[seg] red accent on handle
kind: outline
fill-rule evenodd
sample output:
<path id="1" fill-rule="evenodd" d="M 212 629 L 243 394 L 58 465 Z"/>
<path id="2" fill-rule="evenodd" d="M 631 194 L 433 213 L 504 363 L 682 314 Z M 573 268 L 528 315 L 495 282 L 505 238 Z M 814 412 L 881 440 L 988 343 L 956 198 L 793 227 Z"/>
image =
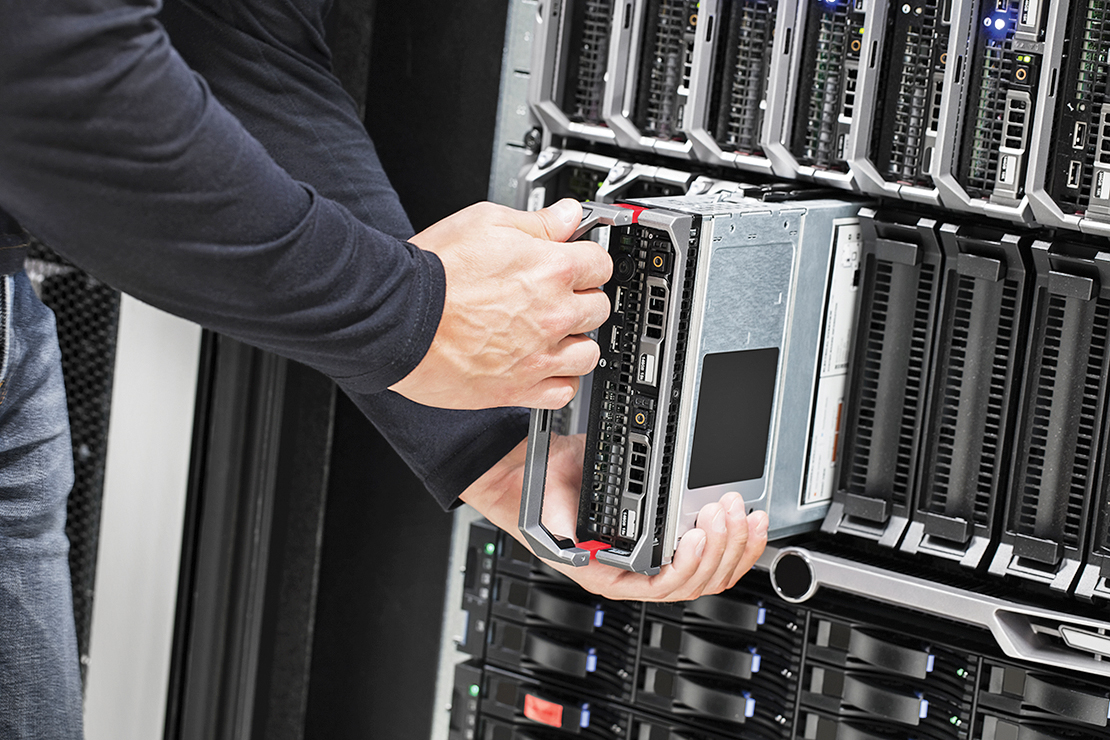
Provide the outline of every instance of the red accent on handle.
<path id="1" fill-rule="evenodd" d="M 531 694 L 525 694 L 524 715 L 533 721 L 558 728 L 562 727 L 562 720 L 563 706 L 537 697 Z"/>
<path id="2" fill-rule="evenodd" d="M 633 211 L 633 223 L 638 223 L 638 219 L 641 213 L 647 209 L 647 207 L 624 204 L 619 204 L 618 202 L 617 206 L 623 208 Z"/>
<path id="3" fill-rule="evenodd" d="M 589 551 L 591 560 L 595 559 L 598 551 L 610 549 L 612 546 L 603 542 L 595 541 L 587 541 L 578 543 L 578 547 Z"/>

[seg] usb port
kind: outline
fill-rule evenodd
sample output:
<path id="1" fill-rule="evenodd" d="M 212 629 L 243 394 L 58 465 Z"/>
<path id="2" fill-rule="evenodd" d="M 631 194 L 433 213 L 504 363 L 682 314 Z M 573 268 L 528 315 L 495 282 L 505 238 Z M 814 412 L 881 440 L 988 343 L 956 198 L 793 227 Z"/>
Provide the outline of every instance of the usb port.
<path id="1" fill-rule="evenodd" d="M 1076 122 L 1074 127 L 1072 139 L 1072 147 L 1075 149 L 1086 149 L 1087 133 L 1087 123 L 1083 122 Z"/>
<path id="2" fill-rule="evenodd" d="M 1068 177 L 1066 187 L 1070 189 L 1075 189 L 1079 188 L 1082 180 L 1082 172 L 1083 166 L 1081 161 L 1072 160 L 1069 164 Z"/>

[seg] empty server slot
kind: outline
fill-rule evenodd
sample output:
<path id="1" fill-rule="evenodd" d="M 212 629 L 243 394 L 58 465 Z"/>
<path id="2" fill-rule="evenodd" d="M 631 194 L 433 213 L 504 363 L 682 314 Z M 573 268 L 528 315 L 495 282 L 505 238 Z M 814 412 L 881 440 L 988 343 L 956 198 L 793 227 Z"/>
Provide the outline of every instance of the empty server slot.
<path id="1" fill-rule="evenodd" d="M 698 3 L 694 0 L 647 0 L 645 8 L 635 103 L 631 119 L 643 135 L 660 139 L 681 141 L 685 138 L 681 130 L 683 114 L 689 87 L 689 79 L 697 21 Z"/>
<path id="2" fill-rule="evenodd" d="M 724 4 L 721 14 L 721 27 L 728 30 L 726 35 L 719 37 L 713 69 L 712 88 L 708 120 L 711 124 L 715 139 L 722 150 L 757 156 L 762 155 L 761 139 L 777 6 L 777 0 L 739 0 Z"/>
<path id="3" fill-rule="evenodd" d="M 1106 195 L 1110 185 L 1105 174 L 1100 187 L 1096 165 L 1100 151 L 1098 146 L 1106 105 L 1110 99 L 1110 9 L 1103 0 L 1077 0 L 1070 5 L 1060 76 L 1060 83 L 1053 135 L 1050 141 L 1046 190 L 1064 214 L 1086 215 L 1088 211 L 1104 219 L 1110 215 L 1105 202 L 1098 198 L 1099 193 Z"/>
<path id="4" fill-rule="evenodd" d="M 924 416 L 942 253 L 931 221 L 920 227 L 913 221 L 883 220 L 867 209 L 860 212 L 864 238 L 861 267 L 860 304 L 850 380 L 844 450 L 839 483 L 824 529 L 872 537 L 889 546 L 896 545 L 908 520 Z"/>
<path id="5" fill-rule="evenodd" d="M 559 74 L 564 67 L 566 77 L 563 85 L 562 108 L 571 121 L 603 125 L 602 111 L 613 10 L 613 0 L 571 0 L 565 22 L 570 24 L 569 33 L 562 37 L 569 39 L 566 47 L 561 47 L 555 73 Z"/>
<path id="6" fill-rule="evenodd" d="M 1070 249 L 1034 245 L 1037 287 L 1023 395 L 1022 411 L 1003 542 L 1010 547 L 1000 549 L 1000 561 L 991 570 L 1019 575 L 1072 573 L 1077 569 L 1085 541 L 1096 470 L 1100 430 L 1105 395 L 1103 386 L 1110 335 L 1110 294 L 1100 288 L 1099 279 L 1092 276 L 1093 256 Z M 1060 583 L 1056 587 L 1067 588 L 1069 583 Z"/>
<path id="7" fill-rule="evenodd" d="M 882 65 L 885 73 L 880 80 L 878 98 L 872 130 L 871 155 L 874 165 L 887 181 L 932 188 L 932 178 L 927 171 L 936 145 L 936 134 L 939 123 L 941 84 L 944 73 L 944 60 L 948 42 L 949 26 L 940 22 L 940 5 L 938 1 L 905 3 L 900 1 L 892 4 L 888 14 L 887 32 L 884 42 Z"/>
<path id="8" fill-rule="evenodd" d="M 1019 239 L 965 228 L 946 227 L 941 231 L 946 255 L 944 297 L 937 332 L 936 364 L 930 394 L 930 412 L 924 445 L 920 490 L 914 517 L 912 550 L 924 543 L 926 551 L 960 560 L 972 568 L 985 557 L 1006 486 L 1020 364 L 1024 342 L 1024 301 L 1026 277 Z"/>
<path id="9" fill-rule="evenodd" d="M 847 70 L 858 69 L 864 24 L 861 0 L 821 0 L 809 3 L 802 37 L 799 41 L 802 57 L 799 73 L 799 91 L 794 111 L 790 150 L 800 164 L 823 169 L 847 172 L 847 163 L 843 160 L 844 148 L 851 126 L 854 101 L 848 102 L 854 94 L 854 80 Z"/>

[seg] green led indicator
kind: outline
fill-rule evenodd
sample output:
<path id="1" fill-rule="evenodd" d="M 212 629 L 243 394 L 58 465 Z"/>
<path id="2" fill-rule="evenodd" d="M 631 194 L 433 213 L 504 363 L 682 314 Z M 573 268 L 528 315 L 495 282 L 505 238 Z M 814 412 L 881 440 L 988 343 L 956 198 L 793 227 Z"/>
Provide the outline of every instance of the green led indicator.
<path id="1" fill-rule="evenodd" d="M 494 555 L 496 547 L 494 543 L 487 543 L 485 547 L 485 553 L 488 555 Z"/>
<path id="2" fill-rule="evenodd" d="M 965 669 L 961 668 L 957 671 L 957 675 L 962 678 L 967 677 L 968 673 Z"/>
<path id="3" fill-rule="evenodd" d="M 952 716 L 949 721 L 952 725 L 957 726 L 961 725 L 962 723 L 959 717 L 957 716 Z"/>
<path id="4" fill-rule="evenodd" d="M 480 692 L 480 687 L 476 684 L 472 684 L 469 688 L 469 695 L 472 697 L 477 697 Z"/>

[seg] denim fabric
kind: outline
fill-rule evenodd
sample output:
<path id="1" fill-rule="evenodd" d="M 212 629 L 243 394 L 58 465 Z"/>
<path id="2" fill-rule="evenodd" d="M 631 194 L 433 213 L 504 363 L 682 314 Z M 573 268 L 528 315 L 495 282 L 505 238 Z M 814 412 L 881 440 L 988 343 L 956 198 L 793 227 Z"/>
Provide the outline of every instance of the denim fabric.
<path id="1" fill-rule="evenodd" d="M 64 531 L 67 497 L 74 481 L 69 426 L 54 317 L 34 294 L 26 274 L 0 277 L 0 515 L 0 739 L 37 738 L 65 739 L 82 737 L 81 690 L 68 559 L 69 544 Z"/>

